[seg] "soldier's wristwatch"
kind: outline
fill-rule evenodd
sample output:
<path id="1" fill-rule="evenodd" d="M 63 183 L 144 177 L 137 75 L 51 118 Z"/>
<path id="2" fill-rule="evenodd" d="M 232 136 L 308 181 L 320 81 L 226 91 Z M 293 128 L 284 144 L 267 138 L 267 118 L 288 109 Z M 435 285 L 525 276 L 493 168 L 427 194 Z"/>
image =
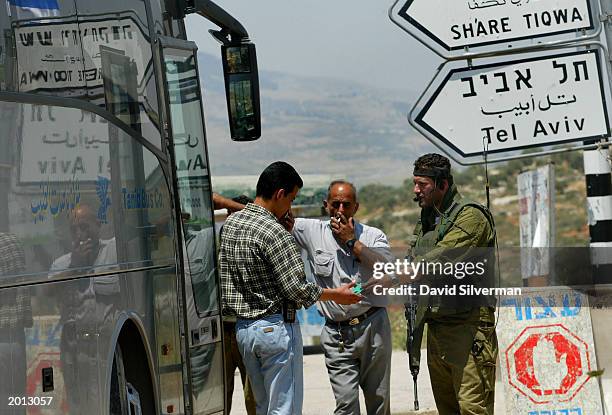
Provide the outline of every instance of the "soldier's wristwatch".
<path id="1" fill-rule="evenodd" d="M 358 240 L 354 238 L 347 241 L 346 244 L 350 251 L 352 252 L 357 241 Z"/>

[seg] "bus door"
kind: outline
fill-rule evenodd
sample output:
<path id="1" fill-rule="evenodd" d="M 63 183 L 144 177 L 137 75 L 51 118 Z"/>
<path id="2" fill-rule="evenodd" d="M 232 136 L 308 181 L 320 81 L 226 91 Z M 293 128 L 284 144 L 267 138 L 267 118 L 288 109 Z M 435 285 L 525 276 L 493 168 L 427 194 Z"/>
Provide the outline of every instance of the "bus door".
<path id="1" fill-rule="evenodd" d="M 216 254 L 212 194 L 204 128 L 204 122 L 195 43 L 172 38 L 163 38 L 160 42 L 160 53 L 165 95 L 166 121 L 164 126 L 167 134 L 169 151 L 173 159 L 175 190 L 175 199 L 181 207 L 176 219 L 182 223 L 182 242 L 180 246 L 183 258 L 183 301 L 185 336 L 188 363 L 186 376 L 189 384 L 193 414 L 210 414 L 224 411 L 224 397 L 223 351 L 221 333 L 219 279 L 216 269 Z"/>

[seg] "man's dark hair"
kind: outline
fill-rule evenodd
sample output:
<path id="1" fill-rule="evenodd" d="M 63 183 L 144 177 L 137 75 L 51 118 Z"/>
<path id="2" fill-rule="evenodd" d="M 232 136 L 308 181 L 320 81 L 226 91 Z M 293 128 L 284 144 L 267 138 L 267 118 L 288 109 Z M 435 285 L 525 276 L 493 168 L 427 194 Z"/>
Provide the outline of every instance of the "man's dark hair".
<path id="1" fill-rule="evenodd" d="M 287 163 L 282 161 L 278 161 L 269 165 L 260 175 L 256 188 L 256 196 L 265 199 L 271 199 L 276 191 L 280 189 L 284 189 L 286 193 L 292 192 L 296 185 L 300 190 L 303 186 L 303 181 L 295 169 Z"/>
<path id="2" fill-rule="evenodd" d="M 446 179 L 451 187 L 453 183 L 453 177 L 451 173 L 451 167 L 449 159 L 446 157 L 436 153 L 428 153 L 418 158 L 414 163 L 414 170 L 413 175 L 418 176 L 425 176 L 433 178 L 438 186 L 441 179 Z"/>
<path id="3" fill-rule="evenodd" d="M 254 200 L 246 195 L 243 194 L 232 198 L 233 201 L 241 204 L 245 205 L 249 203 L 253 203 Z"/>
<path id="4" fill-rule="evenodd" d="M 331 195 L 331 191 L 334 186 L 337 185 L 341 184 L 350 186 L 352 190 L 355 202 L 356 200 L 357 202 L 357 190 L 354 184 L 345 180 L 339 179 L 331 182 L 327 190 L 327 200 L 329 200 Z"/>

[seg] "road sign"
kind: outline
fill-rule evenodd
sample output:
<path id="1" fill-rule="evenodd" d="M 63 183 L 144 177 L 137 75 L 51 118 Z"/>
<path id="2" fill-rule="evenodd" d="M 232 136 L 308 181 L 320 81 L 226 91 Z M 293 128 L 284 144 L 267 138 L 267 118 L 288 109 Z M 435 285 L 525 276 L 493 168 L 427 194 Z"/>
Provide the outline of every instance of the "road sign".
<path id="1" fill-rule="evenodd" d="M 506 411 L 507 415 L 523 414 L 528 415 L 582 415 L 603 413 L 601 394 L 597 379 L 589 376 L 590 372 L 599 369 L 595 351 L 588 296 L 578 291 L 559 287 L 531 288 L 523 287 L 521 295 L 502 297 L 500 301 L 498 326 L 499 357 Z"/>
<path id="2" fill-rule="evenodd" d="M 560 49 L 557 53 L 543 52 L 519 55 L 502 62 L 497 58 L 482 59 L 482 64 L 466 67 L 465 63 L 455 62 L 446 63 L 423 96 L 419 100 L 410 114 L 410 123 L 431 141 L 448 153 L 454 152 L 466 159 L 482 156 L 486 147 L 489 155 L 534 147 L 548 146 L 606 136 L 610 130 L 603 86 L 601 55 L 600 49 L 596 48 L 590 50 Z"/>
<path id="3" fill-rule="evenodd" d="M 392 11 L 392 18 L 398 25 L 444 57 L 458 56 L 466 52 L 465 48 L 476 49 L 469 52 L 486 52 L 507 50 L 510 46 L 514 47 L 534 45 L 544 42 L 566 40 L 576 40 L 577 36 L 587 37 L 595 33 L 597 19 L 593 19 L 593 10 L 597 10 L 597 3 L 591 4 L 589 0 L 482 0 L 409 0 L 396 12 Z"/>
<path id="4" fill-rule="evenodd" d="M 506 369 L 510 384 L 534 403 L 549 403 L 554 399 L 559 402 L 570 401 L 589 379 L 587 373 L 592 369 L 589 357 L 587 344 L 561 324 L 534 326 L 525 328 L 505 352 L 506 356 Z"/>

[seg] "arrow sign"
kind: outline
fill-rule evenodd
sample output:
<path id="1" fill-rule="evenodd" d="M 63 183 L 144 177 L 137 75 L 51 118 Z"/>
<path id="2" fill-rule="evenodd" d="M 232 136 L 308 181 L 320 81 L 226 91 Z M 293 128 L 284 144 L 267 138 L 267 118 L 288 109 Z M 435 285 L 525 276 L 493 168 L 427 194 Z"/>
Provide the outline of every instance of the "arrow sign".
<path id="1" fill-rule="evenodd" d="M 462 63 L 447 63 L 410 114 L 410 123 L 436 145 L 443 144 L 465 158 L 484 155 L 483 145 L 488 146 L 488 153 L 499 153 L 534 147 L 540 147 L 606 136 L 610 128 L 603 88 L 600 49 L 553 54 L 540 54 L 520 55 L 512 60 L 469 67 L 451 68 Z"/>
<path id="2" fill-rule="evenodd" d="M 592 31 L 594 27 L 592 17 L 592 7 L 588 0 L 410 0 L 397 12 L 403 22 L 394 21 L 407 31 L 438 53 L 447 58 L 465 53 L 465 47 L 481 49 L 488 45 L 487 51 L 500 51 L 512 46 L 532 45 L 549 40 L 577 40 L 576 32 L 581 30 Z"/>

